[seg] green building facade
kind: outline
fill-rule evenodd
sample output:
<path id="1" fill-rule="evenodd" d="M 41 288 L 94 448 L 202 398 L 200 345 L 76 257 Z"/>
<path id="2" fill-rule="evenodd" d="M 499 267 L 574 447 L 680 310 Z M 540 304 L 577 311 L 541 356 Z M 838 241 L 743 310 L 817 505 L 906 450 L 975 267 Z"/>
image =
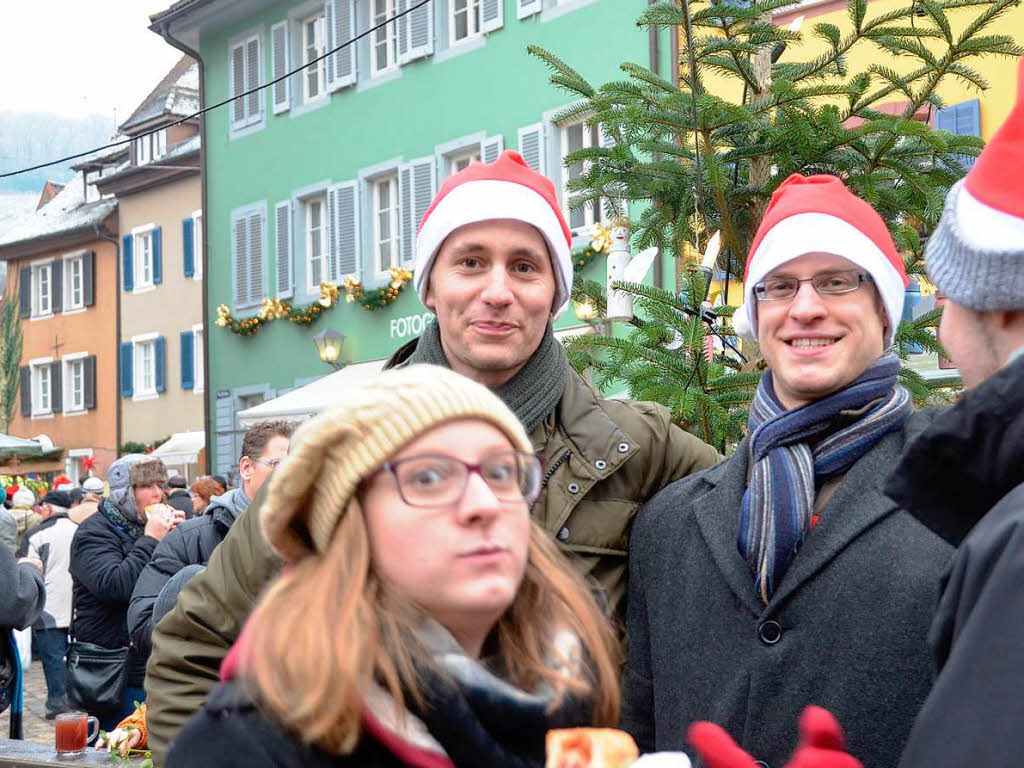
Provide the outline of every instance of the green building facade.
<path id="1" fill-rule="evenodd" d="M 255 316 L 266 298 L 282 298 L 301 308 L 320 299 L 320 281 L 338 283 L 353 274 L 367 292 L 390 284 L 390 267 L 411 267 L 417 223 L 443 179 L 474 159 L 493 160 L 504 149 L 515 149 L 562 187 L 568 172 L 561 163 L 566 151 L 604 140 L 599 130 L 582 124 L 556 124 L 553 119 L 572 99 L 548 84 L 546 67 L 524 51 L 531 42 L 554 52 L 595 83 L 620 78 L 619 62 L 630 60 L 670 74 L 673 44 L 668 32 L 652 36 L 634 22 L 649 0 L 432 0 L 379 30 L 363 34 L 376 24 L 418 4 L 418 0 L 310 0 L 306 2 L 247 0 L 182 0 L 154 17 L 152 29 L 202 62 L 203 106 L 212 105 L 295 69 L 351 37 L 364 34 L 355 44 L 287 79 L 208 113 L 205 118 L 203 225 L 209 470 L 228 474 L 236 468 L 242 433 L 238 412 L 331 372 L 316 354 L 312 336 L 328 326 L 346 336 L 341 359 L 348 364 L 381 359 L 418 334 L 430 317 L 409 283 L 391 305 L 371 311 L 344 296 L 308 326 L 282 318 L 261 324 L 255 335 L 241 335 L 216 324 L 220 304 L 237 320 Z M 597 211 L 581 211 L 571 217 L 578 247 L 588 243 Z M 602 257 L 585 268 L 588 279 L 605 280 Z M 559 331 L 583 325 L 570 311 L 557 322 Z"/>

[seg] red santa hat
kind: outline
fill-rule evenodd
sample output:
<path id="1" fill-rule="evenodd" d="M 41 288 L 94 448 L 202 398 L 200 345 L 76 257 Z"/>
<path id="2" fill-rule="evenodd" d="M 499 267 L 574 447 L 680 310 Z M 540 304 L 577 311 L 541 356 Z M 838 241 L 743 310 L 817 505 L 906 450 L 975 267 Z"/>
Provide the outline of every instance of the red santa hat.
<path id="1" fill-rule="evenodd" d="M 414 285 L 421 299 L 425 299 L 429 274 L 439 247 L 453 231 L 467 224 L 496 219 L 510 219 L 522 221 L 535 227 L 545 239 L 556 280 L 556 295 L 551 319 L 556 319 L 567 307 L 573 280 L 573 270 L 570 250 L 571 234 L 559 205 L 554 185 L 551 180 L 530 168 L 518 152 L 506 151 L 493 163 L 474 163 L 446 180 L 424 215 L 418 230 L 414 271 Z"/>
<path id="2" fill-rule="evenodd" d="M 926 264 L 931 279 L 952 301 L 979 311 L 1015 310 L 1024 308 L 1024 58 L 1019 65 L 1017 101 L 1008 118 L 990 140 L 966 177 L 950 189 L 940 223 L 929 239 L 926 254 Z"/>
<path id="3" fill-rule="evenodd" d="M 742 335 L 757 340 L 757 304 L 753 288 L 773 270 L 791 260 L 810 253 L 829 253 L 848 259 L 870 275 L 882 299 L 888 321 L 885 343 L 890 346 L 902 314 L 905 291 L 909 283 L 904 266 L 884 221 L 870 205 L 850 192 L 839 178 L 829 175 L 804 176 L 792 173 L 775 191 L 751 246 L 744 277 L 744 302 L 734 315 L 734 328 Z"/>

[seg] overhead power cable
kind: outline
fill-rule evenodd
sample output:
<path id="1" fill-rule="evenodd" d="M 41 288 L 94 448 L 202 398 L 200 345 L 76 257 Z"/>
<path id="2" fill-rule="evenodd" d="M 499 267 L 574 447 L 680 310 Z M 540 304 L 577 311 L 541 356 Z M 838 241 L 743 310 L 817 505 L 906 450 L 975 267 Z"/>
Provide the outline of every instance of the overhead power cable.
<path id="1" fill-rule="evenodd" d="M 134 140 L 146 137 L 201 116 L 208 112 L 226 105 L 272 86 L 288 78 L 292 77 L 376 31 L 383 28 L 410 13 L 430 3 L 433 0 L 420 0 L 410 7 L 383 22 L 372 27 L 310 61 L 274 79 L 186 116 L 174 122 L 135 136 L 51 161 L 13 171 L 0 174 L 0 179 L 10 177 L 88 156 L 98 152 L 127 144 Z"/>

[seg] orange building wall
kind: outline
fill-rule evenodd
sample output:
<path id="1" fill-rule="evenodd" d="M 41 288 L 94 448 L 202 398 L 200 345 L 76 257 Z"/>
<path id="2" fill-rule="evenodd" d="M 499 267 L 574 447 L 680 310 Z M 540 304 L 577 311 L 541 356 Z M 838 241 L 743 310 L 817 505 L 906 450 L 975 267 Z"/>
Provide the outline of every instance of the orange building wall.
<path id="1" fill-rule="evenodd" d="M 22 365 L 35 358 L 52 357 L 56 360 L 67 354 L 86 352 L 96 356 L 96 407 L 79 414 L 65 416 L 60 413 L 44 417 L 26 417 L 21 415 L 20 391 L 9 428 L 9 434 L 29 438 L 45 433 L 58 446 L 67 450 L 92 448 L 98 474 L 105 477 L 107 468 L 117 457 L 117 420 L 118 394 L 116 324 L 118 249 L 110 241 L 98 240 L 63 251 L 55 251 L 9 262 L 9 300 L 18 303 L 20 269 L 34 262 L 84 248 L 95 252 L 95 304 L 82 311 L 69 314 L 57 313 L 50 317 L 34 320 L 22 319 L 23 343 Z M 55 337 L 60 345 L 58 352 L 54 352 Z"/>

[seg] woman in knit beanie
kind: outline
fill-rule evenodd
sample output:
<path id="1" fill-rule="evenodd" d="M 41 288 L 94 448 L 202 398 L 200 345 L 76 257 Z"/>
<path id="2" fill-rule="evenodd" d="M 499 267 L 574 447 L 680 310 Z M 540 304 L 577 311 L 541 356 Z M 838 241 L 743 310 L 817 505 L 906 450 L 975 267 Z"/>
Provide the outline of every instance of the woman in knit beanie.
<path id="1" fill-rule="evenodd" d="M 303 425 L 294 435 L 289 455 L 271 479 L 261 522 L 270 545 L 286 562 L 285 570 L 258 605 L 221 675 L 236 678 L 217 688 L 173 743 L 164 766 L 263 766 L 412 765 L 437 768 L 485 765 L 491 768 L 543 766 L 545 733 L 552 728 L 614 723 L 618 717 L 617 645 L 589 590 L 528 512 L 542 482 L 542 467 L 521 424 L 493 392 L 447 369 L 421 365 L 386 372 L 338 406 Z"/>

